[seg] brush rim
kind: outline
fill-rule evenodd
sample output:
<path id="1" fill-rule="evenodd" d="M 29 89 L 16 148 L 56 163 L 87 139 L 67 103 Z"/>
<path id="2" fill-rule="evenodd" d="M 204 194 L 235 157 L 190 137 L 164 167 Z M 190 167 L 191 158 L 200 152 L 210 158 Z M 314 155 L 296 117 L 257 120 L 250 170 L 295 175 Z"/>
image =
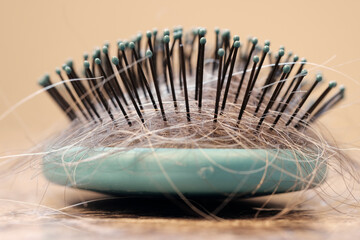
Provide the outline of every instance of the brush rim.
<path id="1" fill-rule="evenodd" d="M 297 191 L 315 187 L 319 185 L 325 180 L 327 173 L 327 167 L 325 161 L 321 159 L 315 160 L 290 149 L 213 149 L 137 148 L 128 150 L 112 147 L 91 148 L 83 147 L 69 147 L 59 151 L 53 151 L 43 157 L 43 174 L 49 181 L 60 185 L 114 195 L 139 195 L 148 196 L 168 194 L 173 195 L 181 194 L 187 196 L 226 196 L 233 195 L 241 197 L 257 196 Z"/>

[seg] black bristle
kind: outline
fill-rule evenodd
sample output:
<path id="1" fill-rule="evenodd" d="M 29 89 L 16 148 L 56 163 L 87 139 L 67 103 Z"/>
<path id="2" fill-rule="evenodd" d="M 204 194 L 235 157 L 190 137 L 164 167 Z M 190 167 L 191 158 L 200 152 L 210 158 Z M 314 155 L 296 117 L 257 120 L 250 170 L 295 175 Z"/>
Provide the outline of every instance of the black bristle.
<path id="1" fill-rule="evenodd" d="M 270 88 L 270 84 L 272 84 L 274 80 L 276 71 L 277 71 L 282 55 L 283 57 L 284 51 L 280 49 L 279 52 L 276 63 L 275 64 L 265 83 L 264 84 L 262 91 L 262 93 L 257 106 L 255 110 L 254 115 L 256 115 L 259 110 L 262 103 L 267 92 L 271 87 Z"/>
<path id="2" fill-rule="evenodd" d="M 281 90 L 285 83 L 285 78 L 287 74 L 290 69 L 290 67 L 289 65 L 285 65 L 283 69 L 283 72 L 281 76 L 280 80 L 277 84 L 275 89 L 262 115 L 256 128 L 257 131 L 260 127 L 265 118 L 275 102 Z"/>
<path id="3" fill-rule="evenodd" d="M 162 117 L 164 121 L 167 121 L 164 108 L 163 105 L 160 89 L 158 81 L 155 74 L 155 67 L 153 61 L 153 56 L 151 51 L 149 52 L 148 50 L 147 54 L 148 56 L 148 60 L 150 65 L 150 69 L 152 74 L 153 80 L 155 87 L 156 93 L 158 100 Z"/>
<path id="4" fill-rule="evenodd" d="M 302 81 L 307 73 L 307 71 L 303 71 L 305 72 L 302 72 L 301 76 L 298 77 L 296 83 L 291 92 L 285 103 L 283 104 L 281 109 L 278 113 L 278 114 L 273 123 L 272 127 L 273 129 L 281 117 L 285 110 L 289 105 L 291 101 Z M 274 111 L 278 111 L 277 109 Z"/>
<path id="5" fill-rule="evenodd" d="M 216 124 L 218 116 L 218 111 L 220 99 L 221 91 L 222 68 L 223 60 L 223 56 L 225 52 L 223 49 L 219 49 L 217 55 L 219 55 L 219 61 L 218 76 L 216 92 L 215 106 L 214 113 L 214 121 Z"/>
<path id="6" fill-rule="evenodd" d="M 97 87 L 98 84 L 95 78 L 94 77 L 93 73 L 91 72 L 90 68 L 85 68 L 85 73 L 86 77 L 90 79 L 98 97 L 108 114 L 112 120 L 112 121 L 116 121 L 115 120 L 112 113 L 110 109 L 110 107 L 108 103 L 100 89 L 100 87 Z"/>
<path id="7" fill-rule="evenodd" d="M 319 75 L 318 75 L 313 84 L 310 88 L 303 96 L 300 102 L 295 110 L 286 124 L 287 127 L 292 121 L 297 114 L 301 108 L 312 92 L 318 84 L 322 79 L 323 78 Z"/>
<path id="8" fill-rule="evenodd" d="M 76 99 L 69 87 L 68 84 L 67 84 L 62 76 L 60 69 L 59 69 L 57 70 L 56 71 L 56 72 L 60 78 L 63 83 L 64 86 L 70 97 L 86 120 L 89 120 L 88 116 L 85 113 L 83 109 L 79 103 Z"/>
<path id="9" fill-rule="evenodd" d="M 232 58 L 230 68 L 228 78 L 225 89 L 223 99 L 221 108 L 221 112 L 220 115 L 224 110 L 226 105 L 228 93 L 230 88 L 231 81 L 233 76 L 232 76 L 234 68 L 237 55 L 238 49 L 240 45 L 241 44 L 237 41 L 233 43 L 235 49 Z M 221 90 L 221 85 L 220 88 Z"/>
<path id="10" fill-rule="evenodd" d="M 74 121 L 77 117 L 74 111 L 68 103 L 54 86 L 52 87 L 50 87 L 52 84 L 49 76 L 45 76 L 44 79 L 39 82 L 40 85 L 46 89 L 46 91 L 53 99 L 64 112 L 71 121 Z"/>
<path id="11" fill-rule="evenodd" d="M 305 125 L 305 121 L 312 113 L 316 108 L 323 100 L 328 94 L 331 90 L 333 88 L 336 86 L 336 82 L 330 82 L 329 85 L 317 99 L 303 115 L 295 126 L 295 128 L 297 128 L 301 125 Z"/>
<path id="12" fill-rule="evenodd" d="M 236 103 L 240 93 L 242 85 L 246 75 L 248 66 L 249 64 L 253 53 L 258 41 L 257 38 L 254 38 L 250 41 L 252 42 L 252 46 L 247 58 L 242 74 L 242 76 L 237 89 L 235 97 L 234 103 Z"/>
<path id="13" fill-rule="evenodd" d="M 181 67 L 183 78 L 184 89 L 183 87 L 185 102 L 186 109 L 187 119 L 189 122 L 191 121 L 190 114 L 189 100 L 188 95 L 187 83 L 186 76 L 186 68 L 184 52 L 183 46 L 184 45 L 180 44 L 179 49 L 180 51 Z"/>
<path id="14" fill-rule="evenodd" d="M 170 82 L 171 90 L 172 97 L 175 110 L 177 108 L 176 97 L 174 82 L 173 78 L 173 74 L 171 62 L 169 47 L 169 40 L 170 40 L 168 36 L 165 36 L 164 39 L 165 50 L 166 60 L 166 64 L 168 72 Z M 175 40 L 174 41 L 175 43 Z"/>
<path id="15" fill-rule="evenodd" d="M 215 29 L 215 43 L 213 49 L 205 48 L 206 29 L 201 27 L 195 29 L 191 32 L 184 32 L 180 26 L 170 31 L 166 28 L 160 39 L 156 29 L 147 32 L 144 47 L 148 48 L 145 59 L 141 43 L 142 36 L 140 32 L 131 42 L 118 42 L 115 57 L 110 59 L 109 43 L 105 43 L 101 52 L 98 47 L 94 52 L 91 60 L 85 52 L 81 77 L 85 76 L 87 83 L 80 79 L 72 59 L 62 66 L 71 82 L 67 84 L 58 68 L 56 72 L 64 86 L 64 90 L 54 87 L 47 89 L 51 84 L 50 80 L 40 83 L 66 114 L 70 120 L 89 121 L 95 123 L 112 120 L 113 124 L 118 128 L 117 114 L 120 109 L 130 127 L 130 116 L 142 121 L 145 127 L 150 127 L 152 116 L 147 123 L 147 111 L 157 112 L 154 116 L 170 125 L 176 120 L 175 116 L 181 117 L 185 106 L 187 123 L 200 120 L 227 123 L 241 131 L 246 127 L 254 126 L 258 130 L 262 128 L 269 132 L 273 129 L 282 130 L 296 118 L 297 122 L 293 126 L 298 130 L 303 130 L 327 111 L 332 108 L 344 98 L 344 88 L 327 100 L 326 98 L 334 84 L 328 87 L 308 109 L 302 108 L 322 77 L 318 75 L 314 85 L 304 87 L 306 70 L 303 70 L 306 60 L 297 63 L 298 57 L 294 55 L 292 62 L 285 66 L 292 56 L 291 51 L 284 57 L 284 47 L 281 47 L 277 55 L 269 53 L 270 41 L 265 41 L 262 49 L 256 38 L 249 38 L 242 48 L 238 36 L 234 34 L 232 38 L 229 30 Z M 206 120 L 209 112 L 208 105 L 214 101 L 214 117 Z M 272 63 L 266 72 L 262 70 L 266 58 Z M 198 112 L 196 118 L 191 119 L 191 114 L 197 106 Z M 248 115 L 246 109 L 255 111 L 254 116 Z M 189 95 L 194 96 L 196 102 L 189 101 Z M 260 110 L 262 114 L 258 120 L 255 116 Z M 241 76 L 232 76 L 236 71 L 240 71 Z M 295 63 L 300 65 L 295 75 Z M 176 111 L 166 110 L 173 105 Z M 156 96 L 151 89 L 154 85 Z M 261 130 L 253 133 L 264 134 Z M 215 129 L 222 126 L 214 125 Z M 210 57 L 212 62 L 206 60 Z M 289 115 L 289 119 L 283 120 Z M 230 115 L 233 119 L 227 119 Z"/>

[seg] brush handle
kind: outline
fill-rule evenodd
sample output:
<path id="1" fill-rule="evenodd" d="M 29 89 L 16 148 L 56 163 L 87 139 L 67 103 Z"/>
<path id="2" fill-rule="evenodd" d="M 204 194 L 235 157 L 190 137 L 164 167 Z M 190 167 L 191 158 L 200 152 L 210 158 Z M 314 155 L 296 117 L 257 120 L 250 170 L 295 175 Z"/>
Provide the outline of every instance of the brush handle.
<path id="1" fill-rule="evenodd" d="M 47 154 L 43 159 L 43 173 L 49 181 L 62 185 L 116 195 L 123 195 L 142 194 L 146 195 L 173 194 L 180 192 L 187 196 L 222 196 L 234 193 L 242 197 L 263 195 L 296 191 L 317 186 L 326 178 L 326 163 L 322 160 L 317 160 L 304 158 L 307 154 L 302 155 L 291 150 L 284 149 L 280 150 L 258 149 L 181 149 L 163 148 L 159 149 L 141 148 L 124 151 L 118 148 L 102 148 L 90 149 L 78 147 L 70 147 L 66 150 Z"/>

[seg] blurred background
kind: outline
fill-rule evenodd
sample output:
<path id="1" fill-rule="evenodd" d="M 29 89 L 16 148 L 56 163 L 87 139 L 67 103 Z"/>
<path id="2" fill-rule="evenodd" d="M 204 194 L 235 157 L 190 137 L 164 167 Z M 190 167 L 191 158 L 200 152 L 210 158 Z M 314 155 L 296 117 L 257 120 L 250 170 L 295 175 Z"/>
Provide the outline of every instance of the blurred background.
<path id="1" fill-rule="evenodd" d="M 114 45 L 118 39 L 129 39 L 139 31 L 145 32 L 154 28 L 162 29 L 180 25 L 189 30 L 196 25 L 208 28 L 209 42 L 213 43 L 213 27 L 227 28 L 231 30 L 232 35 L 237 34 L 244 44 L 248 36 L 257 36 L 261 44 L 266 39 L 271 40 L 271 47 L 274 52 L 282 45 L 301 57 L 306 57 L 310 63 L 325 64 L 330 70 L 321 67 L 314 69 L 315 65 L 307 65 L 311 75 L 323 70 L 327 81 L 334 80 L 347 86 L 347 100 L 341 105 L 346 107 L 335 110 L 322 120 L 333 132 L 341 141 L 356 142 L 360 131 L 358 118 L 359 106 L 360 52 L 358 46 L 360 42 L 360 18 L 358 12 L 360 8 L 360 1 L 355 0 L 341 1 L 262 1 L 192 1 L 188 0 L 178 1 L 111 1 L 79 0 L 75 1 L 19 0 L 6 1 L 2 0 L 0 4 L 0 26 L 1 30 L 0 47 L 1 56 L 0 61 L 1 76 L 0 81 L 0 113 L 4 112 L 19 101 L 40 89 L 36 81 L 47 72 L 53 75 L 55 67 L 61 66 L 67 58 L 73 58 L 77 64 L 81 63 L 82 55 L 85 51 L 91 53 L 95 46 L 100 46 L 107 40 Z M 41 94 L 22 105 L 0 122 L 0 152 L 29 147 L 42 140 L 49 132 L 43 131 L 65 117 L 45 94 Z"/>
<path id="2" fill-rule="evenodd" d="M 281 0 L 267 1 L 263 0 L 209 1 L 180 0 L 176 1 L 161 0 L 156 1 L 86 0 L 71 1 L 67 0 L 10 0 L 0 0 L 0 28 L 1 32 L 0 43 L 0 155 L 23 152 L 42 141 L 50 134 L 53 127 L 59 127 L 59 123 L 66 123 L 65 117 L 46 94 L 41 94 L 29 100 L 4 117 L 4 113 L 16 104 L 40 89 L 37 83 L 39 78 L 45 73 L 50 73 L 53 77 L 55 68 L 60 66 L 69 58 L 73 58 L 76 64 L 80 64 L 85 51 L 91 53 L 93 49 L 107 41 L 114 45 L 118 39 L 129 39 L 139 31 L 143 32 L 155 28 L 161 29 L 182 25 L 185 31 L 197 26 L 207 27 L 209 45 L 213 43 L 213 31 L 215 27 L 230 29 L 232 35 L 238 34 L 242 43 L 249 36 L 256 36 L 261 44 L 266 40 L 271 40 L 271 47 L 274 52 L 283 44 L 286 51 L 292 51 L 300 57 L 306 57 L 309 63 L 307 67 L 312 77 L 320 71 L 324 73 L 326 81 L 335 81 L 346 86 L 346 99 L 321 120 L 339 142 L 360 147 L 360 104 L 360 47 L 360 1 L 356 0 L 329 1 L 323 0 L 307 0 L 297 1 Z M 49 191 L 46 185 L 37 187 L 37 199 L 41 199 Z M 132 222 L 116 223 L 133 230 Z M 10 181 L 8 190 L 14 195 L 18 194 Z M 155 221 L 153 227 L 158 230 L 170 222 L 160 222 L 161 227 L 157 226 Z M 65 188 L 57 200 L 64 203 Z M 182 223 L 184 231 L 188 231 L 189 223 Z M 240 222 L 244 229 L 252 224 Z M 178 228 L 178 220 L 173 223 L 174 230 Z M 7 194 L 0 189 L 0 197 Z M 265 226 L 273 228 L 272 221 Z M 194 227 L 207 227 L 198 223 Z M 11 236 L 18 230 L 10 231 Z M 28 184 L 38 184 L 35 180 Z M 44 235 L 46 240 L 52 235 Z M 0 213 L 0 222 L 4 219 Z M 60 235 L 63 228 L 58 228 Z M 208 230 L 214 228 L 207 225 Z"/>

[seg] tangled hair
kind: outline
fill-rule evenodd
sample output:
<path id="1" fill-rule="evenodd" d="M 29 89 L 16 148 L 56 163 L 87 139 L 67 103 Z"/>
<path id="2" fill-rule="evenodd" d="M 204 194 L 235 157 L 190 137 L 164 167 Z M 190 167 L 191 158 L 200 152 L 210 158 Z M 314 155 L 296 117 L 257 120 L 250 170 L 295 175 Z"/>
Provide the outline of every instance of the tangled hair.
<path id="1" fill-rule="evenodd" d="M 326 201 L 331 208 L 346 203 L 356 205 L 356 197 L 349 199 L 355 190 L 354 183 L 358 184 L 357 165 L 336 144 L 331 135 L 317 120 L 321 116 L 344 98 L 344 87 L 340 87 L 338 92 L 329 98 L 328 94 L 337 84 L 332 82 L 325 88 L 316 85 L 322 81 L 322 75 L 317 75 L 315 80 L 308 78 L 305 68 L 306 60 L 298 62 L 299 58 L 291 53 L 284 57 L 284 48 L 280 48 L 277 54 L 270 54 L 268 40 L 261 48 L 256 38 L 249 39 L 242 47 L 236 35 L 232 44 L 229 31 L 216 31 L 216 41 L 215 48 L 206 47 L 205 29 L 200 28 L 183 35 L 182 29 L 175 29 L 170 49 L 169 44 L 169 31 L 165 30 L 164 37 L 159 38 L 156 32 L 148 32 L 146 47 L 153 51 L 143 51 L 140 34 L 131 42 L 119 42 L 115 56 L 110 63 L 108 43 L 102 50 L 95 49 L 91 65 L 85 55 L 84 71 L 80 75 L 71 61 L 62 67 L 69 79 L 65 81 L 59 69 L 57 73 L 61 78 L 61 82 L 53 84 L 48 75 L 39 82 L 61 108 L 71 121 L 68 127 L 50 137 L 43 148 L 50 157 L 55 153 L 62 155 L 72 149 L 77 150 L 71 153 L 74 161 L 59 163 L 59 168 L 71 166 L 69 176 L 76 175 L 76 166 L 83 162 L 100 162 L 104 159 L 135 149 L 259 149 L 273 151 L 288 150 L 293 153 L 292 159 L 298 156 L 327 166 L 328 178 L 311 191 L 319 168 L 313 168 L 300 194 L 306 198 L 295 197 L 298 201 L 288 202 L 287 212 L 302 205 L 306 209 L 312 209 L 318 206 L 316 203 L 304 204 L 316 195 L 319 203 Z M 198 214 L 212 217 L 234 198 L 239 197 L 236 193 L 228 193 L 213 215 L 208 215 L 194 206 L 180 191 L 176 193 Z M 106 147 L 113 150 L 97 156 L 86 157 L 88 152 Z M 340 177 L 348 193 L 340 192 L 332 181 Z M 315 101 L 306 100 L 311 96 Z M 282 169 L 286 175 L 288 169 Z M 75 184 L 68 185 L 81 188 Z M 275 196 L 275 191 L 269 194 Z"/>

